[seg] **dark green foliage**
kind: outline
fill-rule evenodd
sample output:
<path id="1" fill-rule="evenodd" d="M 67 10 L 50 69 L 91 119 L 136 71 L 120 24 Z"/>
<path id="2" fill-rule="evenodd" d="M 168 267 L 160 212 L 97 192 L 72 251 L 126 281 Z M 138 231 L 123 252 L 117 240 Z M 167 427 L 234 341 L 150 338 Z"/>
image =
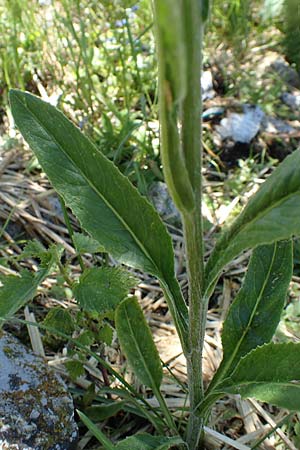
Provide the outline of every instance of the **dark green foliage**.
<path id="1" fill-rule="evenodd" d="M 64 364 L 68 372 L 71 379 L 75 381 L 78 377 L 86 375 L 85 374 L 85 370 L 82 361 L 77 360 L 73 359 L 75 360 L 66 361 Z"/>
<path id="2" fill-rule="evenodd" d="M 254 397 L 261 401 L 268 402 L 278 406 L 292 410 L 300 411 L 300 344 L 276 344 L 270 343 L 258 348 L 254 350 L 241 360 L 232 374 L 222 384 L 218 389 L 228 393 L 240 394 L 243 398 Z"/>
<path id="3" fill-rule="evenodd" d="M 85 414 L 92 420 L 96 422 L 98 422 L 106 420 L 110 417 L 114 416 L 126 406 L 126 402 L 124 401 L 114 401 L 114 402 L 98 405 L 92 406 L 85 409 Z"/>
<path id="4" fill-rule="evenodd" d="M 127 438 L 123 441 L 119 442 L 116 447 L 116 450 L 167 450 L 171 448 L 175 445 L 179 445 L 183 443 L 181 439 L 177 437 L 172 438 L 161 436 L 152 436 L 146 433 L 141 433 L 134 436 Z"/>
<path id="5" fill-rule="evenodd" d="M 54 269 L 59 261 L 62 254 L 62 247 L 53 245 L 47 250 L 40 244 L 35 241 L 31 241 L 26 246 L 23 253 L 19 257 L 19 259 L 25 259 L 29 257 L 36 257 L 41 261 L 39 270 L 34 275 L 25 269 L 21 271 L 20 276 L 16 276 L 10 275 L 2 278 L 3 287 L 0 287 L 0 327 L 3 323 L 3 321 L 7 320 L 13 316 L 20 308 L 26 305 L 29 301 L 33 299 L 36 294 L 38 288 L 44 280 Z"/>
<path id="6" fill-rule="evenodd" d="M 151 332 L 136 298 L 132 297 L 124 300 L 118 307 L 116 313 L 116 328 L 121 346 L 129 362 L 135 373 L 142 383 L 150 387 L 155 390 L 159 389 L 162 379 L 162 367 L 158 353 L 152 338 Z"/>
<path id="7" fill-rule="evenodd" d="M 98 314 L 102 314 L 115 309 L 120 302 L 126 297 L 130 289 L 134 287 L 137 282 L 137 279 L 121 268 L 104 267 L 102 268 L 91 268 L 86 270 L 81 276 L 78 284 L 74 285 L 74 294 L 77 301 L 84 311 L 95 312 Z"/>
<path id="8" fill-rule="evenodd" d="M 294 212 L 300 208 L 300 179 L 299 175 L 300 157 L 300 150 L 296 150 L 293 154 L 286 158 L 283 162 L 273 173 L 250 200 L 242 212 L 231 226 L 230 228 L 226 230 L 218 241 L 216 246 L 208 261 L 206 268 L 207 286 L 208 292 L 213 286 L 215 281 L 218 276 L 221 269 L 231 260 L 245 249 L 287 238 L 300 234 L 300 215 Z"/>
<path id="9" fill-rule="evenodd" d="M 287 291 L 292 275 L 292 243 L 287 241 L 282 241 L 266 246 L 257 247 L 253 252 L 245 279 L 243 284 L 229 311 L 223 327 L 222 339 L 224 355 L 223 362 L 226 366 L 230 360 L 228 371 L 232 370 L 240 358 L 256 347 L 270 341 L 275 333 L 285 303 Z"/>
<path id="10" fill-rule="evenodd" d="M 60 307 L 55 307 L 50 310 L 47 314 L 43 322 L 44 325 L 49 327 L 53 329 L 57 329 L 67 335 L 71 335 L 75 329 L 75 324 L 74 320 L 68 310 Z"/>

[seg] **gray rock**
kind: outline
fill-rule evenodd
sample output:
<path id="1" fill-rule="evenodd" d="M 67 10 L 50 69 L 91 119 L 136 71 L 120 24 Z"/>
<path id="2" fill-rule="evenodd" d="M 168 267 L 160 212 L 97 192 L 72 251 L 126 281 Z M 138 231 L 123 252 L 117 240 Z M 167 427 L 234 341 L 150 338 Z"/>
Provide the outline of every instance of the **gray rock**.
<path id="1" fill-rule="evenodd" d="M 300 88 L 300 77 L 298 72 L 292 67 L 282 58 L 279 58 L 271 64 L 271 66 L 274 71 L 278 73 L 278 74 L 282 79 L 284 81 L 291 86 L 295 87 L 296 88 Z"/>
<path id="2" fill-rule="evenodd" d="M 17 340 L 14 336 L 0 331 L 0 450 L 68 450 L 75 449 L 78 437 L 78 429 L 73 417 L 74 408 L 72 399 L 60 377 L 50 370 L 43 358 L 36 355 Z"/>
<path id="3" fill-rule="evenodd" d="M 222 119 L 219 126 L 216 126 L 216 129 L 220 136 L 222 140 L 231 139 L 235 142 L 237 142 L 249 144 L 259 131 L 261 127 L 262 122 L 265 116 L 264 112 L 262 110 L 259 106 L 254 106 L 246 104 L 243 107 L 243 113 L 230 113 L 227 118 Z"/>
<path id="4" fill-rule="evenodd" d="M 281 97 L 284 103 L 294 110 L 299 110 L 300 108 L 300 94 L 294 94 L 286 92 L 287 93 L 283 93 Z"/>
<path id="5" fill-rule="evenodd" d="M 175 205 L 169 194 L 166 183 L 162 182 L 155 182 L 151 187 L 149 194 L 151 200 L 154 206 L 161 217 L 167 222 L 175 226 L 180 226 L 181 222 L 180 214 Z"/>
<path id="6" fill-rule="evenodd" d="M 17 221 L 15 223 L 12 218 L 7 224 L 4 220 L 0 219 L 0 226 L 1 230 L 3 228 L 13 239 L 18 240 L 22 235 L 24 232 L 24 228 L 21 223 Z M 5 228 L 5 223 L 6 223 L 6 227 Z"/>
<path id="7" fill-rule="evenodd" d="M 293 133 L 297 131 L 296 129 L 284 121 L 280 119 L 273 117 L 269 116 L 265 116 L 265 117 L 262 122 L 262 129 L 267 132 L 270 133 L 275 134 L 282 133 L 289 134 Z"/>
<path id="8" fill-rule="evenodd" d="M 259 106 L 255 106 L 244 104 L 242 113 L 229 113 L 226 118 L 222 119 L 219 125 L 216 126 L 216 130 L 222 140 L 229 139 L 236 143 L 249 144 L 259 131 L 265 131 L 276 135 L 280 133 L 291 134 L 299 130 L 290 125 L 286 122 L 278 118 L 266 115 Z"/>

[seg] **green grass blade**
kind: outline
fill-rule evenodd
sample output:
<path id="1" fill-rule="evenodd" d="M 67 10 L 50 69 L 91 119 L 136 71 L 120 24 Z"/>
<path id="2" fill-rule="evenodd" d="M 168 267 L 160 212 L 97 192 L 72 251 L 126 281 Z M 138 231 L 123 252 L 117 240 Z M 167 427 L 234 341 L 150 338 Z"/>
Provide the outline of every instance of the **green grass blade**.
<path id="1" fill-rule="evenodd" d="M 98 440 L 104 447 L 107 450 L 114 450 L 115 447 L 112 443 L 100 429 L 83 413 L 78 410 L 76 410 L 81 420 L 91 432 Z"/>

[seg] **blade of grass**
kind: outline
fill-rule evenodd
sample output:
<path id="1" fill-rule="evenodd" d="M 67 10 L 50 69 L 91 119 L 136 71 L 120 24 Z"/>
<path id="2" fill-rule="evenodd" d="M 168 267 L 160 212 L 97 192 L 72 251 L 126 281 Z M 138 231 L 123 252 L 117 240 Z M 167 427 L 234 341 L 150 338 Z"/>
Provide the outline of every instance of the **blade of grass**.
<path id="1" fill-rule="evenodd" d="M 100 442 L 103 444 L 106 450 L 114 450 L 115 447 L 112 443 L 101 430 L 101 429 L 96 426 L 86 415 L 78 410 L 76 410 L 81 420 L 92 433 L 98 440 Z"/>

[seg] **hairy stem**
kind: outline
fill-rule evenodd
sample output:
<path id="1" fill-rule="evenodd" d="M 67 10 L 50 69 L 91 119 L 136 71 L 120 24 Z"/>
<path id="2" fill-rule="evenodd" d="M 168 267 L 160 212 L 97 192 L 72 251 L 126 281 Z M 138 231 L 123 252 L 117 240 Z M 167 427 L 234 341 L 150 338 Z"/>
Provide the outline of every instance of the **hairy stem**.
<path id="1" fill-rule="evenodd" d="M 184 9 L 185 37 L 187 56 L 187 91 L 183 106 L 182 127 L 182 139 L 183 151 L 190 180 L 196 199 L 194 211 L 182 215 L 183 221 L 185 243 L 189 285 L 189 340 L 191 352 L 187 355 L 188 381 L 190 404 L 190 413 L 187 431 L 187 442 L 190 450 L 198 449 L 203 427 L 203 418 L 196 411 L 197 406 L 203 399 L 202 355 L 207 309 L 207 303 L 203 298 L 204 276 L 203 240 L 201 207 L 202 193 L 202 177 L 201 172 L 202 166 L 201 129 L 201 86 L 200 82 L 201 74 L 202 26 L 200 1 L 186 0 Z"/>
<path id="2" fill-rule="evenodd" d="M 190 412 L 186 439 L 189 450 L 198 450 L 202 433 L 204 418 L 199 415 L 197 408 L 203 401 L 202 357 L 207 308 L 207 302 L 203 300 L 204 286 L 204 271 L 202 217 L 201 210 L 202 191 L 201 104 L 202 28 L 203 0 L 154 0 L 154 6 L 158 55 L 160 103 L 161 153 L 165 178 L 170 193 L 181 214 L 183 223 L 189 286 L 189 309 L 188 332 L 177 327 L 187 361 L 190 405 Z M 172 311 L 176 323 L 179 311 Z"/>
<path id="3" fill-rule="evenodd" d="M 196 213 L 190 217 L 184 217 L 184 229 L 188 269 L 189 289 L 189 329 L 190 353 L 186 355 L 187 360 L 188 378 L 188 386 L 190 402 L 190 413 L 187 432 L 187 440 L 190 450 L 197 449 L 202 429 L 203 422 L 199 414 L 196 414 L 196 407 L 203 399 L 202 355 L 205 327 L 207 307 L 202 298 L 203 276 L 201 225 L 201 218 L 198 207 L 198 213 L 196 217 Z"/>

